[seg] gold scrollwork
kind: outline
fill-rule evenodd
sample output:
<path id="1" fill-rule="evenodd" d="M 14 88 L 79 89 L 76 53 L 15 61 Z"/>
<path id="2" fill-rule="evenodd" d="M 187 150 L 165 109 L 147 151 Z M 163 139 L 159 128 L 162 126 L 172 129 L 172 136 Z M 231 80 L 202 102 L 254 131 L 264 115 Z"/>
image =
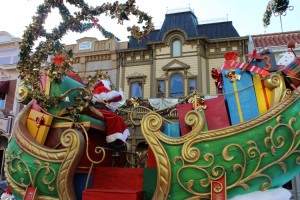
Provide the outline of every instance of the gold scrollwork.
<path id="1" fill-rule="evenodd" d="M 31 100 L 30 91 L 29 93 L 29 88 L 25 85 L 24 81 L 22 81 L 19 86 L 16 92 L 16 98 L 17 102 L 26 104 Z"/>
<path id="2" fill-rule="evenodd" d="M 274 127 L 268 126 L 266 128 L 266 136 L 264 140 L 264 144 L 265 148 L 258 144 L 259 141 L 248 140 L 246 148 L 236 143 L 229 144 L 224 147 L 222 152 L 222 156 L 225 162 L 223 164 L 228 166 L 228 163 L 232 163 L 232 167 L 228 168 L 231 173 L 239 173 L 236 179 L 226 186 L 227 190 L 237 187 L 242 187 L 246 190 L 250 189 L 248 182 L 255 179 L 261 179 L 256 183 L 260 184 L 260 190 L 265 190 L 271 187 L 273 175 L 267 172 L 267 169 L 277 166 L 281 167 L 283 173 L 286 173 L 287 169 L 286 159 L 293 154 L 297 154 L 300 142 L 299 140 L 300 130 L 295 131 L 292 125 L 296 122 L 295 118 L 290 118 L 287 124 L 281 123 L 283 116 L 279 116 L 277 119 L 277 123 Z M 220 177 L 225 171 L 225 170 L 221 163 L 217 163 L 213 152 L 203 155 L 203 157 L 197 156 L 198 159 L 188 160 L 190 162 L 185 162 L 186 155 L 177 156 L 174 160 L 174 164 L 178 164 L 178 161 L 181 161 L 182 165 L 177 172 L 177 181 L 183 189 L 198 198 L 205 198 L 209 197 L 210 181 Z M 200 179 L 198 184 L 203 188 L 207 188 L 206 192 L 198 192 L 193 189 L 196 183 L 195 180 L 189 180 L 188 185 L 184 185 L 181 181 L 182 173 L 188 169 L 194 169 L 202 172 L 206 178 Z M 198 163 L 202 158 L 209 163 L 206 165 L 200 166 Z M 187 149 L 192 149 L 192 146 L 200 141 L 194 140 Z M 300 155 L 295 158 L 296 164 L 299 165 Z M 196 152 L 200 152 L 199 148 Z M 184 152 L 192 152 L 192 150 Z M 230 152 L 234 152 L 234 154 L 230 154 Z M 251 167 L 249 166 L 251 161 Z"/>
<path id="3" fill-rule="evenodd" d="M 6 158 L 6 165 L 8 173 L 7 174 L 11 182 L 15 185 L 24 189 L 29 186 L 31 186 L 35 187 L 37 180 L 38 177 L 42 177 L 40 182 L 38 183 L 41 183 L 47 186 L 47 187 L 50 192 L 54 191 L 54 189 L 53 184 L 57 177 L 57 175 L 53 167 L 52 168 L 48 162 L 43 163 L 39 160 L 35 160 L 31 163 L 29 164 L 22 159 L 21 156 L 24 152 L 21 150 L 16 153 L 15 152 L 13 148 L 9 153 Z M 37 170 L 35 174 L 32 174 L 30 168 L 35 165 L 37 166 Z M 25 180 L 29 180 L 26 183 Z"/>
<path id="4" fill-rule="evenodd" d="M 195 111 L 189 112 L 190 116 L 186 116 L 186 123 L 193 127 L 190 133 L 179 138 L 171 138 L 161 133 L 160 129 L 163 123 L 163 119 L 157 113 L 149 113 L 143 119 L 141 125 L 143 134 L 154 154 L 157 163 L 158 171 L 158 178 L 157 187 L 153 199 L 167 199 L 171 185 L 167 185 L 168 182 L 179 184 L 181 188 L 192 195 L 189 199 L 210 198 L 210 192 L 211 181 L 217 180 L 225 173 L 233 175 L 227 183 L 226 189 L 242 188 L 246 190 L 252 189 L 251 181 L 258 182 L 255 186 L 262 190 L 268 189 L 272 184 L 273 174 L 268 173 L 270 168 L 281 167 L 283 177 L 287 170 L 288 166 L 285 162 L 294 154 L 295 163 L 300 165 L 300 156 L 297 156 L 300 142 L 299 139 L 300 130 L 295 130 L 294 126 L 297 118 L 290 118 L 287 123 L 284 123 L 288 116 L 283 117 L 283 111 L 300 99 L 298 94 L 291 94 L 265 114 L 241 124 L 218 130 L 208 131 L 201 132 L 204 124 L 201 114 Z M 259 129 L 260 140 L 254 140 L 250 137 L 243 141 L 243 145 L 238 142 L 229 141 L 230 137 L 246 132 L 250 134 L 252 129 L 263 125 L 267 124 L 265 130 Z M 169 157 L 164 148 L 163 143 L 167 145 L 182 145 L 181 154 L 173 158 L 173 163 L 168 162 Z M 216 140 L 223 140 L 222 146 L 218 147 L 218 152 L 207 150 L 205 143 Z M 193 178 L 181 180 L 187 172 L 191 171 L 201 173 L 200 179 Z M 176 174 L 176 180 L 171 180 L 171 163 L 177 169 Z M 277 124 L 271 125 L 267 122 L 271 119 L 275 119 L 274 116 L 279 116 L 276 120 Z M 206 148 L 204 152 L 202 148 Z"/>

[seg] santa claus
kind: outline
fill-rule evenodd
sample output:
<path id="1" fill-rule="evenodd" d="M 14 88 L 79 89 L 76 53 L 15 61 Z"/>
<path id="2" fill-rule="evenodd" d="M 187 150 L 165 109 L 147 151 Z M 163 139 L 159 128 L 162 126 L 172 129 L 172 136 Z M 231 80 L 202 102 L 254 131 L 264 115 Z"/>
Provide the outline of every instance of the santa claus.
<path id="1" fill-rule="evenodd" d="M 0 200 L 14 200 L 15 199 L 14 196 L 11 191 L 10 188 L 7 188 L 3 194 L 1 195 Z"/>
<path id="2" fill-rule="evenodd" d="M 94 86 L 93 93 L 93 102 L 95 107 L 103 114 L 104 120 L 106 124 L 106 141 L 109 143 L 110 147 L 116 150 L 122 150 L 125 146 L 126 141 L 130 134 L 130 133 L 122 117 L 119 116 L 113 113 L 120 104 L 120 102 L 124 100 L 123 92 L 121 91 L 111 90 L 110 85 L 110 81 L 106 80 L 101 80 Z"/>

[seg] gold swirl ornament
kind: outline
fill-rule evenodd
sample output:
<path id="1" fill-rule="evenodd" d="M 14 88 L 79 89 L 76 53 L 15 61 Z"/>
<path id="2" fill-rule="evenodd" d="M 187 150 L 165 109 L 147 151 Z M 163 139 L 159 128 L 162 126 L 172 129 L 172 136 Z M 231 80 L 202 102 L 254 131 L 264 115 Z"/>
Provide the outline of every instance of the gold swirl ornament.
<path id="1" fill-rule="evenodd" d="M 270 76 L 267 77 L 264 81 L 265 86 L 271 90 L 273 90 L 273 94 L 272 101 L 273 99 L 272 105 L 275 105 L 282 101 L 286 96 L 287 94 L 285 83 L 283 79 L 283 76 L 278 72 L 272 72 Z"/>
<path id="2" fill-rule="evenodd" d="M 31 96 L 29 92 L 29 88 L 26 86 L 24 82 L 21 82 L 17 90 L 16 91 L 16 99 L 18 103 L 28 104 L 31 100 Z"/>

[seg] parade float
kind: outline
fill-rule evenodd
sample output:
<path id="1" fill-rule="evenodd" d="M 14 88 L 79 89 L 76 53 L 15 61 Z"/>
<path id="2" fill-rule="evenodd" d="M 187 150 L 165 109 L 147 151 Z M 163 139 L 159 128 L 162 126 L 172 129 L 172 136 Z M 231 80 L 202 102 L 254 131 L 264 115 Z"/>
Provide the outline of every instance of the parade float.
<path id="1" fill-rule="evenodd" d="M 5 176 L 10 191 L 16 199 L 71 199 L 159 199 L 225 199 L 254 192 L 278 188 L 296 176 L 300 172 L 299 141 L 300 120 L 299 77 L 299 58 L 294 58 L 289 64 L 282 62 L 274 70 L 267 63 L 260 68 L 254 65 L 264 59 L 265 54 L 258 54 L 255 50 L 247 55 L 250 59 L 249 63 L 238 62 L 236 52 L 226 52 L 224 65 L 213 69 L 212 74 L 221 93 L 218 97 L 208 98 L 196 92 L 180 100 L 176 105 L 160 110 L 153 109 L 148 102 L 140 99 L 131 99 L 126 101 L 126 106 L 119 107 L 116 112 L 120 114 L 127 113 L 132 122 L 141 126 L 142 132 L 149 146 L 148 153 L 154 158 L 147 164 L 155 167 L 149 168 L 138 168 L 136 163 L 140 158 L 140 154 L 130 151 L 129 145 L 121 149 L 112 148 L 106 141 L 106 120 L 102 112 L 95 108 L 92 90 L 98 80 L 110 79 L 105 72 L 100 71 L 83 83 L 80 78 L 72 69 L 72 52 L 66 49 L 58 40 L 69 30 L 80 33 L 96 26 L 106 38 L 116 37 L 100 25 L 95 17 L 104 13 L 121 22 L 131 14 L 137 17 L 140 23 L 146 22 L 141 31 L 137 25 L 128 29 L 133 37 L 140 39 L 147 36 L 153 29 L 152 18 L 137 8 L 134 0 L 130 0 L 123 4 L 116 2 L 112 4 L 107 3 L 95 8 L 90 7 L 82 1 L 67 0 L 68 3 L 84 9 L 72 16 L 62 1 L 47 1 L 38 7 L 37 16 L 33 16 L 33 21 L 25 32 L 20 47 L 20 60 L 17 68 L 20 74 L 21 83 L 17 93 L 17 100 L 25 105 L 16 118 L 12 135 L 9 139 L 5 157 Z M 48 13 L 55 7 L 59 9 L 63 22 L 49 34 L 45 31 L 43 25 Z M 39 37 L 46 37 L 32 53 L 32 48 Z M 168 121 L 167 115 L 177 116 L 177 121 Z M 289 47 L 291 52 L 296 43 L 292 43 Z M 260 96 L 265 100 L 259 100 L 255 98 Z M 47 63 L 49 55 L 51 62 Z"/>

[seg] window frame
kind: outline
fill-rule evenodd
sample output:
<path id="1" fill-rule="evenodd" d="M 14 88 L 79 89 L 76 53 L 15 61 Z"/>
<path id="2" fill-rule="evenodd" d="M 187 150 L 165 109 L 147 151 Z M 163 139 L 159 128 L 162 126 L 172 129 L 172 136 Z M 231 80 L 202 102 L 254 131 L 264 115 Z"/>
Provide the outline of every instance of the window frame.
<path id="1" fill-rule="evenodd" d="M 195 86 L 194 90 L 198 91 L 197 88 L 197 77 L 195 76 L 189 76 L 187 79 L 187 89 L 186 87 L 187 91 L 187 95 L 190 95 L 190 88 L 189 90 L 190 86 L 190 80 L 195 80 Z"/>
<path id="2" fill-rule="evenodd" d="M 171 57 L 181 57 L 182 55 L 182 41 L 178 38 L 174 38 L 171 42 Z M 174 55 L 175 49 L 176 50 L 177 48 L 180 48 L 177 50 L 179 51 L 179 55 Z M 177 47 L 176 49 L 175 48 L 174 46 L 175 42 L 179 42 L 179 47 Z"/>
<path id="3" fill-rule="evenodd" d="M 126 77 L 127 79 L 127 83 L 129 87 L 129 91 L 127 92 L 129 92 L 128 97 L 131 98 L 132 98 L 131 95 L 131 90 L 132 90 L 131 86 L 133 82 L 141 82 L 142 91 L 142 95 L 141 99 L 142 97 L 143 99 L 145 94 L 144 87 L 146 81 L 146 77 L 148 76 L 136 72 Z"/>
<path id="4" fill-rule="evenodd" d="M 156 79 L 156 98 L 166 98 L 166 91 L 167 93 L 166 88 L 166 79 Z M 158 83 L 161 81 L 165 82 L 164 83 L 164 88 L 165 86 L 164 91 L 164 95 L 162 97 L 158 97 Z"/>
<path id="5" fill-rule="evenodd" d="M 0 92 L 0 96 L 2 94 L 4 94 L 4 99 L 1 99 L 0 97 L 0 101 L 4 100 L 2 101 L 4 101 L 3 106 L 4 107 L 0 107 L 0 110 L 4 110 L 5 108 L 7 98 L 7 94 L 2 92 Z M 0 103 L 0 105 L 1 105 L 1 104 Z"/>
<path id="6" fill-rule="evenodd" d="M 168 83 L 169 81 L 168 85 L 169 87 L 168 92 L 168 96 L 171 98 L 177 98 L 184 97 L 185 95 L 185 76 L 182 72 L 181 74 L 181 71 L 176 71 L 170 74 L 169 75 L 169 79 Z M 172 77 L 175 75 L 180 75 L 182 79 L 182 85 L 183 83 L 182 87 L 183 91 L 182 90 L 183 95 L 181 96 L 171 96 L 172 91 L 171 93 L 172 87 L 171 89 L 172 84 L 171 86 L 172 82 Z"/>
<path id="7" fill-rule="evenodd" d="M 129 98 L 135 98 L 133 97 L 142 98 L 144 97 L 144 82 L 142 80 L 138 79 L 134 80 L 136 79 L 132 79 L 131 81 L 130 79 L 129 88 Z M 132 92 L 132 84 L 135 83 L 141 83 L 141 93 L 142 93 L 141 97 L 133 96 L 131 96 Z"/>

